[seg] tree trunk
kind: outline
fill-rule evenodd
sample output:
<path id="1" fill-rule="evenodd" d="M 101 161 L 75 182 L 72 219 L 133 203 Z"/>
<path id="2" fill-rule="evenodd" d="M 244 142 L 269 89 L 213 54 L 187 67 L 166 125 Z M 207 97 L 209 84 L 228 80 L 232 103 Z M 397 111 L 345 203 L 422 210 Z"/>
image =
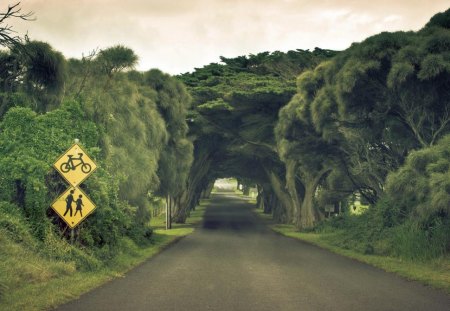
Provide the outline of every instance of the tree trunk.
<path id="1" fill-rule="evenodd" d="M 181 192 L 179 196 L 177 196 L 178 202 L 178 206 L 177 206 L 173 216 L 174 216 L 173 220 L 177 223 L 185 223 L 186 219 L 189 215 L 189 211 L 197 204 L 202 190 L 200 186 L 201 186 L 203 181 L 209 170 L 211 164 L 211 160 L 209 158 L 209 154 L 206 153 L 198 157 L 194 162 L 191 168 L 188 179 L 186 189 Z"/>
<path id="2" fill-rule="evenodd" d="M 182 191 L 175 199 L 176 203 L 175 204 L 173 215 L 173 221 L 176 223 L 185 223 L 187 216 L 186 212 L 188 204 L 189 200 L 190 202 L 189 196 L 189 192 L 187 189 Z"/>
<path id="3" fill-rule="evenodd" d="M 202 196 L 203 199 L 209 199 L 214 186 L 215 181 L 213 180 L 214 181 L 210 181 L 207 186 L 205 190 L 203 191 Z"/>
<path id="4" fill-rule="evenodd" d="M 303 230 L 312 228 L 315 224 L 317 220 L 314 212 L 313 201 L 314 196 L 315 188 L 311 181 L 305 182 L 305 194 L 300 215 L 298 222 L 298 228 Z"/>
<path id="5" fill-rule="evenodd" d="M 303 230 L 307 230 L 313 228 L 316 223 L 320 220 L 324 218 L 324 216 L 317 207 L 314 206 L 314 198 L 317 187 L 320 182 L 331 170 L 330 168 L 325 168 L 320 171 L 314 176 L 309 175 L 305 175 L 304 181 L 305 191 L 305 195 L 301 207 L 300 218 L 297 223 L 298 223 L 298 229 Z"/>
<path id="6" fill-rule="evenodd" d="M 273 207 L 272 202 L 272 198 L 274 195 L 268 191 L 266 191 L 263 197 L 263 213 L 266 214 L 272 214 L 273 209 L 271 208 Z"/>
<path id="7" fill-rule="evenodd" d="M 277 223 L 287 223 L 289 222 L 286 208 L 283 204 L 274 193 L 271 196 L 270 204 L 272 208 L 272 212 L 273 218 Z"/>
<path id="8" fill-rule="evenodd" d="M 257 198 L 256 208 L 264 210 L 264 193 L 263 189 L 261 185 L 257 184 L 257 192 L 258 192 L 257 196 L 256 200 Z"/>
<path id="9" fill-rule="evenodd" d="M 267 171 L 268 176 L 274 193 L 277 199 L 277 203 L 273 206 L 277 208 L 277 217 L 284 213 L 282 221 L 288 223 L 292 223 L 293 219 L 293 211 L 292 202 L 291 198 L 289 194 L 286 190 L 280 179 L 275 173 L 271 171 Z M 283 209 L 284 211 L 282 214 L 278 209 Z M 274 216 L 275 218 L 275 213 Z"/>
<path id="10" fill-rule="evenodd" d="M 302 217 L 301 212 L 303 197 L 299 197 L 299 194 L 297 190 L 297 182 L 296 178 L 297 166 L 297 161 L 291 159 L 285 162 L 286 172 L 286 187 L 291 199 L 292 203 L 292 218 L 295 222 L 294 224 L 298 227 Z M 304 193 L 301 194 L 304 195 Z"/>

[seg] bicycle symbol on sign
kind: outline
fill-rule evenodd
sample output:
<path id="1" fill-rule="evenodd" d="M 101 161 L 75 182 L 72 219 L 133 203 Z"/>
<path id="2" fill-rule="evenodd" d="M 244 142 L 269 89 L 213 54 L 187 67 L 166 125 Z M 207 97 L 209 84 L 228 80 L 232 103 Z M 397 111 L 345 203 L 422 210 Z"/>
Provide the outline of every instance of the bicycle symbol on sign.
<path id="1" fill-rule="evenodd" d="M 84 153 L 78 153 L 79 157 L 73 157 L 73 155 L 67 155 L 68 157 L 68 161 L 61 164 L 60 169 L 63 173 L 67 173 L 71 170 L 75 170 L 77 167 L 81 165 L 81 171 L 86 174 L 90 172 L 91 170 L 91 166 L 89 163 L 85 163 L 82 158 L 83 154 Z M 79 163 L 75 165 L 74 161 L 79 161 Z"/>

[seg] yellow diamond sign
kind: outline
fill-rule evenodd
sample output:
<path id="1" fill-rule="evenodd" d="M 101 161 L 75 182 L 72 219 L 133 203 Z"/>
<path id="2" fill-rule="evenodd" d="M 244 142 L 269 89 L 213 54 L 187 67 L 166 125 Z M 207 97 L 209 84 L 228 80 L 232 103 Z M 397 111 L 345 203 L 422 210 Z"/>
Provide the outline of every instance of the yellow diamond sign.
<path id="1" fill-rule="evenodd" d="M 64 153 L 54 164 L 55 169 L 73 186 L 75 187 L 87 178 L 97 167 L 93 161 L 84 151 L 78 144 L 75 144 Z"/>
<path id="2" fill-rule="evenodd" d="M 67 224 L 72 229 L 78 225 L 82 221 L 95 210 L 96 206 L 78 187 L 67 189 L 62 195 L 55 200 L 51 206 L 55 211 Z"/>

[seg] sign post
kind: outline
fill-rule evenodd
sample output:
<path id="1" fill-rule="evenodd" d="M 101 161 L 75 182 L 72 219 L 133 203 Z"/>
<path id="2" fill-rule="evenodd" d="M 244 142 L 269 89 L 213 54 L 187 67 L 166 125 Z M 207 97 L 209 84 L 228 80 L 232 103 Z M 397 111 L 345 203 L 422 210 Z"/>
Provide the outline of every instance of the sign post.
<path id="1" fill-rule="evenodd" d="M 89 176 L 94 172 L 97 166 L 93 161 L 77 143 L 74 143 L 65 153 L 60 156 L 53 166 L 70 185 L 70 187 L 53 202 L 51 206 L 56 213 L 64 220 L 71 230 L 71 240 L 73 240 L 73 229 L 95 210 L 96 206 L 78 186 Z"/>

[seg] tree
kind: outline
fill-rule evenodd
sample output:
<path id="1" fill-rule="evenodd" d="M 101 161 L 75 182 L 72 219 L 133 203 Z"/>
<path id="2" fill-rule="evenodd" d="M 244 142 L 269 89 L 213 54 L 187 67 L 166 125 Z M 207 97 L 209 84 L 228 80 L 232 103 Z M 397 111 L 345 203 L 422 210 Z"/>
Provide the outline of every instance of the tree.
<path id="1" fill-rule="evenodd" d="M 136 220 L 143 224 L 147 224 L 151 216 L 150 210 L 155 193 L 159 187 L 158 164 L 163 150 L 168 142 L 169 135 L 167 125 L 158 108 L 158 93 L 151 84 L 145 82 L 145 74 L 131 71 L 126 72 L 116 71 L 111 75 L 98 64 L 104 55 L 92 53 L 81 60 L 70 60 L 68 64 L 70 75 L 67 82 L 68 87 L 66 96 L 75 98 L 82 103 L 84 110 L 89 118 L 97 124 L 102 134 L 99 143 L 105 161 L 104 166 L 113 176 L 118 185 L 118 200 L 128 202 L 136 212 Z M 160 83 L 170 83 L 170 78 Z"/>
<path id="2" fill-rule="evenodd" d="M 181 82 L 158 70 L 154 69 L 144 73 L 145 84 L 153 88 L 157 93 L 156 103 L 158 110 L 165 121 L 168 135 L 168 140 L 162 151 L 158 166 L 158 174 L 160 181 L 159 188 L 157 193 L 165 197 L 169 215 L 173 213 L 177 222 L 181 222 L 185 220 L 182 205 L 186 203 L 182 201 L 183 194 L 186 190 L 188 174 L 193 160 L 193 143 L 187 138 L 188 128 L 186 121 L 188 109 L 192 100 Z M 171 227 L 171 218 L 168 216 L 168 227 Z"/>
<path id="3" fill-rule="evenodd" d="M 38 112 L 44 112 L 54 109 L 60 105 L 63 96 L 66 79 L 66 61 L 62 54 L 56 51 L 47 43 L 38 41 L 27 41 L 23 44 L 17 44 L 9 50 L 0 54 L 0 79 L 4 96 L 0 104 L 0 111 L 4 111 L 12 105 L 11 101 L 19 97 L 26 98 L 24 105 Z"/>
<path id="4" fill-rule="evenodd" d="M 294 215 L 297 228 L 302 229 L 310 229 L 320 220 L 324 217 L 323 212 L 314 202 L 319 184 L 333 171 L 338 171 L 342 165 L 340 160 L 341 152 L 334 143 L 330 143 L 318 134 L 313 125 L 311 107 L 311 103 L 314 98 L 308 91 L 307 84 L 316 78 L 311 76 L 312 72 L 305 72 L 298 78 L 298 92 L 287 105 L 281 109 L 275 131 L 279 154 L 286 167 L 286 187 L 290 195 L 295 211 Z M 327 95 L 323 94 L 316 97 L 322 97 Z"/>
<path id="5" fill-rule="evenodd" d="M 137 63 L 138 57 L 133 50 L 122 45 L 117 45 L 100 51 L 96 59 L 101 69 L 108 77 L 112 77 L 115 73 L 120 72 L 126 69 L 133 69 Z"/>
<path id="6" fill-rule="evenodd" d="M 317 66 L 314 70 L 303 73 L 298 79 L 298 91 L 289 104 L 281 110 L 276 132 L 280 156 L 286 165 L 287 188 L 294 199 L 299 192 L 305 191 L 304 201 L 299 200 L 301 212 L 310 210 L 306 192 L 314 193 L 322 177 L 331 172 L 343 177 L 346 185 L 352 185 L 343 191 L 358 190 L 373 204 L 383 196 L 387 176 L 398 169 L 412 150 L 432 145 L 450 130 L 449 67 L 448 53 L 450 49 L 448 29 L 434 25 L 415 33 L 410 32 L 382 33 L 371 37 L 360 43 L 355 44 L 332 59 Z M 311 227 L 316 220 L 310 211 L 306 217 L 313 220 L 304 222 L 300 227 Z M 311 184 L 311 190 L 307 192 L 307 184 Z"/>
<path id="7" fill-rule="evenodd" d="M 450 129 L 450 70 L 448 53 L 450 49 L 450 29 L 433 28 L 421 31 L 412 43 L 401 49 L 392 61 L 392 65 L 387 78 L 387 84 L 391 93 L 390 99 L 393 112 L 407 127 L 410 132 L 421 147 L 431 146 Z"/>
<path id="8" fill-rule="evenodd" d="M 13 50 L 13 53 L 20 53 L 23 60 L 23 64 L 25 68 L 24 82 L 29 93 L 45 92 L 54 94 L 58 94 L 62 93 L 64 86 L 66 70 L 66 62 L 64 57 L 61 53 L 54 50 L 48 43 L 37 41 L 30 41 L 23 46 L 24 52 Z"/>

